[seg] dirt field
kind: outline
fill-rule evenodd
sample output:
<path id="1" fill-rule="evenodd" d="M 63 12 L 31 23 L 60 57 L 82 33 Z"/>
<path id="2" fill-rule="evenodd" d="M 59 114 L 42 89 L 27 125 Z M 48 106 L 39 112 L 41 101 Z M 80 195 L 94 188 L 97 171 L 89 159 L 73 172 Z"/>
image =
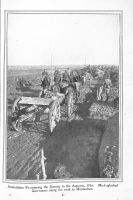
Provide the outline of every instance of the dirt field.
<path id="1" fill-rule="evenodd" d="M 23 96 L 38 97 L 41 87 L 35 86 L 23 91 L 19 90 L 16 90 L 16 78 L 25 78 L 29 80 L 33 83 L 35 83 L 35 81 L 39 76 L 41 72 L 28 74 L 30 73 L 28 72 L 23 75 L 18 75 L 16 71 L 14 76 L 8 73 L 7 98 L 7 108 L 8 112 L 7 125 L 7 145 L 6 168 L 6 175 L 7 179 L 15 179 L 28 180 L 41 179 L 43 178 L 41 160 L 42 159 L 41 155 L 42 149 L 46 158 L 46 173 L 48 179 L 61 178 L 100 178 L 99 161 L 99 151 L 103 135 L 106 129 L 106 124 L 109 118 L 103 119 L 102 117 L 96 118 L 97 114 L 95 111 L 92 116 L 92 112 L 91 108 L 95 105 L 108 107 L 113 110 L 112 117 L 115 113 L 118 113 L 118 108 L 114 108 L 114 107 L 111 101 L 107 103 L 102 103 L 102 105 L 96 101 L 95 90 L 95 85 L 92 85 L 92 88 L 88 88 L 82 89 L 79 99 L 79 101 L 75 106 L 75 114 L 74 118 L 70 123 L 67 119 L 65 112 L 66 108 L 62 106 L 61 109 L 62 111 L 61 120 L 58 125 L 55 129 L 51 135 L 48 126 L 48 120 L 46 116 L 42 116 L 41 122 L 36 124 L 31 121 L 24 124 L 23 131 L 17 132 L 12 129 L 11 122 L 11 111 L 14 100 L 19 96 Z M 119 123 L 119 119 L 116 119 L 117 126 Z M 116 130 L 117 134 L 120 131 Z"/>

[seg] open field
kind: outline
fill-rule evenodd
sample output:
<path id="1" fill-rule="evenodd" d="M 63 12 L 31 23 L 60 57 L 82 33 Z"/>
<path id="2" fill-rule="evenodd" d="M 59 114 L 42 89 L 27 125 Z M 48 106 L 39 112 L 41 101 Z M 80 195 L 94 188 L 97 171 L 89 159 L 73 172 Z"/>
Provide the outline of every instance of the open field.
<path id="1" fill-rule="evenodd" d="M 111 149 L 115 145 L 117 149 L 114 156 L 114 160 L 118 157 L 119 151 L 118 152 L 119 146 L 119 108 L 115 106 L 113 100 L 118 93 L 118 84 L 114 83 L 112 88 L 113 88 L 108 102 L 98 102 L 96 99 L 96 87 L 99 83 L 97 79 L 92 80 L 91 86 L 87 85 L 81 89 L 79 100 L 74 109 L 75 111 L 73 121 L 68 121 L 65 113 L 66 109 L 65 105 L 61 107 L 61 120 L 55 129 L 52 134 L 50 134 L 47 117 L 43 115 L 40 122 L 36 124 L 31 121 L 24 124 L 23 131 L 17 132 L 13 130 L 11 123 L 11 113 L 13 104 L 16 98 L 20 96 L 38 97 L 41 87 L 37 85 L 40 83 L 40 78 L 42 70 L 31 69 L 29 70 L 9 70 L 7 77 L 7 132 L 6 136 L 7 142 L 6 169 L 6 175 L 7 179 L 17 179 L 26 180 L 43 179 L 42 167 L 41 163 L 42 159 L 42 149 L 46 158 L 46 173 L 48 179 L 61 178 L 98 178 L 102 177 L 107 178 L 109 174 L 100 172 L 105 168 L 104 163 L 105 158 L 104 151 L 108 145 Z M 16 86 L 18 78 L 23 78 L 31 82 L 32 86 L 24 90 L 16 90 Z M 113 178 L 115 173 L 118 178 L 118 169 L 119 167 L 118 158 L 116 162 L 112 161 L 112 165 L 115 165 L 115 172 L 110 178 Z"/>

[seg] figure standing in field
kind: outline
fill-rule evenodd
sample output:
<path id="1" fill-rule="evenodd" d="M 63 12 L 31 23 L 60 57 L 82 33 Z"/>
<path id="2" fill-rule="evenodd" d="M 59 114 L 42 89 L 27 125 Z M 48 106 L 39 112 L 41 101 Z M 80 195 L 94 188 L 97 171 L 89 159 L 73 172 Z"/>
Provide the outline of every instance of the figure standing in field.
<path id="1" fill-rule="evenodd" d="M 47 90 L 49 89 L 50 85 L 50 79 L 48 74 L 45 70 L 44 72 L 43 70 L 42 77 L 41 81 L 42 91 L 40 95 L 41 97 L 45 95 Z"/>
<path id="2" fill-rule="evenodd" d="M 106 100 L 108 101 L 111 87 L 112 85 L 111 81 L 108 77 L 108 79 L 105 79 L 104 83 L 104 87 L 106 96 Z"/>
<path id="3" fill-rule="evenodd" d="M 76 96 L 77 102 L 80 95 L 80 91 L 81 81 L 80 75 L 77 70 L 72 70 L 70 73 L 70 81 L 72 85 L 73 85 L 75 89 Z"/>
<path id="4" fill-rule="evenodd" d="M 49 74 L 50 86 L 50 90 L 54 84 L 54 75 L 51 71 Z"/>
<path id="5" fill-rule="evenodd" d="M 55 70 L 54 75 L 54 83 L 56 84 L 60 84 L 61 80 L 61 74 L 59 70 Z"/>
<path id="6" fill-rule="evenodd" d="M 85 75 L 82 75 L 82 82 L 85 89 L 86 87 L 86 89 L 91 87 L 92 82 L 93 78 L 93 77 L 89 71 L 88 71 L 83 74 Z"/>
<path id="7" fill-rule="evenodd" d="M 55 70 L 53 77 L 54 75 L 53 80 L 54 78 L 54 84 L 52 86 L 52 90 L 54 94 L 55 92 L 55 94 L 60 92 L 61 76 L 61 74 L 59 70 Z"/>
<path id="8" fill-rule="evenodd" d="M 106 101 L 108 101 L 111 87 L 112 85 L 111 81 L 108 77 L 107 79 L 105 79 L 103 83 L 97 90 L 97 100 Z"/>

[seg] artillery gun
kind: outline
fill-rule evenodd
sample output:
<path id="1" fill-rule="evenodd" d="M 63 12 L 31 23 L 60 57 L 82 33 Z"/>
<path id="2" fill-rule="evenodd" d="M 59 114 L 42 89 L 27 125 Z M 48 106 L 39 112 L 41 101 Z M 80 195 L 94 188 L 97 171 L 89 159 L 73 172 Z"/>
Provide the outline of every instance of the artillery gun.
<path id="1" fill-rule="evenodd" d="M 12 110 L 12 124 L 13 128 L 17 131 L 21 131 L 23 127 L 23 123 L 29 120 L 36 121 L 34 122 L 40 121 L 40 117 L 42 113 L 43 114 L 48 115 L 48 120 L 50 132 L 52 133 L 57 124 L 59 123 L 61 115 L 60 106 L 60 105 L 64 103 L 66 96 L 66 95 L 61 93 L 57 93 L 55 94 L 54 94 L 50 97 L 27 97 L 23 97 L 23 96 L 16 99 L 13 105 Z M 68 118 L 71 118 L 73 113 L 73 108 L 74 104 L 73 95 L 70 91 L 67 95 L 67 110 Z"/>

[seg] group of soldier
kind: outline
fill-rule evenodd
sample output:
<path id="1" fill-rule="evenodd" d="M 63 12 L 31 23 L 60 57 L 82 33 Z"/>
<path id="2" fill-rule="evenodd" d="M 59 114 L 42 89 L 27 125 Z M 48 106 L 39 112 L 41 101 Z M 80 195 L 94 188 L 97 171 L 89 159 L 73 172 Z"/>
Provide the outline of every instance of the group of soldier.
<path id="1" fill-rule="evenodd" d="M 68 70 L 65 70 L 62 74 L 59 70 L 55 70 L 54 74 L 51 73 L 50 75 L 47 71 L 43 71 L 42 74 L 41 85 L 43 89 L 47 89 L 54 85 L 58 85 L 56 84 L 60 85 L 61 83 L 65 83 L 70 84 L 68 83 L 76 82 L 80 81 L 81 77 L 78 73 L 79 72 L 73 71 L 69 72 Z"/>
<path id="2" fill-rule="evenodd" d="M 59 91 L 61 84 L 70 84 L 74 82 L 83 82 L 81 83 L 85 86 L 86 82 L 89 87 L 91 86 L 91 82 L 92 78 L 93 78 L 89 72 L 84 73 L 84 75 L 82 75 L 75 70 L 69 71 L 70 70 L 65 70 L 62 74 L 59 70 L 55 70 L 55 72 L 53 74 L 48 72 L 44 70 L 42 73 L 42 77 L 41 84 L 42 87 L 44 92 L 49 89 L 52 90 L 53 90 L 53 88 Z M 105 78 L 102 83 L 97 89 L 97 99 L 98 101 L 103 100 L 103 92 L 106 96 L 106 100 L 108 100 L 110 91 L 112 84 L 110 78 Z"/>

